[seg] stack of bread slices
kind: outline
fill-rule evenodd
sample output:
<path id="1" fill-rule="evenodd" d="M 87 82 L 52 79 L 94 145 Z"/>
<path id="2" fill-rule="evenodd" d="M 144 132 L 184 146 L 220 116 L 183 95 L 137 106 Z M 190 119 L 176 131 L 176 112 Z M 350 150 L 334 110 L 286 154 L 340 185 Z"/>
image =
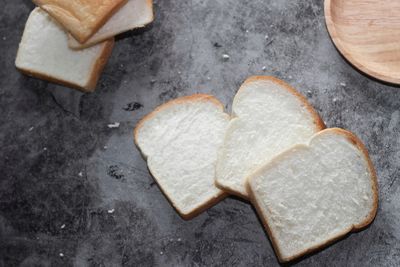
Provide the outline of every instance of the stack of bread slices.
<path id="1" fill-rule="evenodd" d="M 224 106 L 211 95 L 196 95 L 179 98 L 161 106 L 141 120 L 135 129 L 134 136 L 135 142 L 147 161 L 149 170 L 168 199 L 182 217 L 186 219 L 192 218 L 229 194 L 233 194 L 250 201 L 255 207 L 264 225 L 280 261 L 289 261 L 327 245 L 350 232 L 358 230 L 370 224 L 375 217 L 378 203 L 377 180 L 373 165 L 362 142 L 350 132 L 338 128 L 327 129 L 317 113 L 302 95 L 284 82 L 272 77 L 250 77 L 241 87 L 234 98 L 231 116 L 224 112 Z"/>
<path id="2" fill-rule="evenodd" d="M 27 21 L 16 59 L 16 67 L 25 74 L 78 89 L 85 92 L 91 92 L 95 90 L 98 79 L 111 54 L 114 43 L 114 36 L 127 31 L 147 25 L 154 20 L 152 0 L 85 0 L 81 1 L 69 0 L 32 0 L 38 6 L 31 13 Z"/>

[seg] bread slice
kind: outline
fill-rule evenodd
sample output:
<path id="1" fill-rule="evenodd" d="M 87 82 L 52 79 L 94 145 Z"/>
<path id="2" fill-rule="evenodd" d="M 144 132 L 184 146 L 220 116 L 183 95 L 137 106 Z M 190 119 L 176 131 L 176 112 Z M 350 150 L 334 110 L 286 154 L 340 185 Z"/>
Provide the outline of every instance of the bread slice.
<path id="1" fill-rule="evenodd" d="M 356 136 L 342 129 L 327 129 L 315 135 L 307 145 L 298 145 L 283 153 L 251 175 L 248 180 L 250 196 L 265 226 L 280 261 L 286 262 L 323 247 L 329 244 L 350 232 L 358 230 L 370 224 L 376 215 L 378 203 L 377 180 L 373 165 L 363 144 Z"/>
<path id="2" fill-rule="evenodd" d="M 325 127 L 321 119 L 303 96 L 281 80 L 272 77 L 262 76 L 258 76 L 247 79 L 239 90 L 233 101 L 232 114 L 233 118 L 229 125 L 223 146 L 220 152 L 217 164 L 217 176 L 216 185 L 228 192 L 244 198 L 248 197 L 246 189 L 246 178 L 259 167 L 293 145 L 306 142 L 311 136 Z"/>
<path id="3" fill-rule="evenodd" d="M 223 110 L 223 105 L 212 96 L 199 94 L 180 98 L 169 102 L 159 107 L 140 121 L 135 129 L 134 136 L 135 142 L 147 161 L 149 170 L 168 199 L 184 219 L 190 219 L 225 197 L 225 193 L 216 187 L 214 183 L 215 177 L 215 166 L 217 158 L 217 150 L 222 145 L 223 139 L 230 118 Z"/>
<path id="4" fill-rule="evenodd" d="M 137 28 L 143 27 L 150 23 L 154 20 L 153 8 L 153 4 L 152 0 L 128 0 L 128 2 L 109 19 L 89 40 L 82 44 L 77 41 L 70 35 L 69 38 L 69 47 L 75 49 L 79 49 L 86 48 L 124 32 Z"/>
<path id="5" fill-rule="evenodd" d="M 84 44 L 101 26 L 103 26 L 112 15 L 128 1 L 126 0 L 33 0 L 33 2 L 47 12 L 69 32 L 73 35 L 75 39 Z"/>
<path id="6" fill-rule="evenodd" d="M 75 51 L 69 48 L 67 44 L 67 33 L 45 12 L 39 8 L 35 8 L 31 13 L 26 24 L 24 32 L 19 48 L 15 64 L 18 69 L 24 73 L 32 76 L 78 89 L 87 92 L 94 91 L 98 78 L 108 59 L 111 53 L 114 42 L 113 39 L 104 42 L 85 50 Z"/>

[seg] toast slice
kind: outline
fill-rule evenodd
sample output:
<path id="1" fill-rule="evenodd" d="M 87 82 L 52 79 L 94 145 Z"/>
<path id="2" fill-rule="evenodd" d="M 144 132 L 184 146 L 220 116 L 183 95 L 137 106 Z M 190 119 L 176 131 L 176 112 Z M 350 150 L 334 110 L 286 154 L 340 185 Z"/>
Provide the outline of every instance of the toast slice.
<path id="1" fill-rule="evenodd" d="M 199 94 L 176 99 L 159 107 L 140 121 L 134 131 L 135 142 L 142 154 L 147 160 L 148 168 L 165 195 L 184 219 L 190 219 L 225 197 L 225 193 L 214 185 L 215 175 L 215 169 L 218 148 L 222 145 L 224 136 L 229 120 L 229 115 L 224 112 L 223 105 L 212 96 Z"/>
<path id="2" fill-rule="evenodd" d="M 128 0 L 128 2 L 111 17 L 89 40 L 82 44 L 74 39 L 73 36 L 69 35 L 69 47 L 75 49 L 81 49 L 86 48 L 124 32 L 138 28 L 143 27 L 150 23 L 154 20 L 153 7 L 153 0 Z"/>
<path id="3" fill-rule="evenodd" d="M 75 39 L 84 44 L 101 26 L 103 26 L 112 15 L 128 1 L 126 0 L 33 0 L 33 2 L 47 12 L 69 32 L 73 35 Z"/>
<path id="4" fill-rule="evenodd" d="M 281 80 L 266 76 L 255 76 L 245 81 L 234 98 L 232 110 L 233 116 L 228 128 L 224 143 L 219 154 L 217 165 L 217 177 L 216 182 L 217 186 L 226 191 L 244 198 L 248 198 L 246 187 L 246 178 L 260 166 L 282 152 L 296 144 L 307 142 L 310 137 L 325 127 L 319 116 L 303 96 Z"/>
<path id="5" fill-rule="evenodd" d="M 251 200 L 263 222 L 272 242 L 279 259 L 283 262 L 289 261 L 330 244 L 350 232 L 358 230 L 370 224 L 376 215 L 378 203 L 377 180 L 374 168 L 366 150 L 361 141 L 351 133 L 341 129 L 327 129 L 315 135 L 307 145 L 298 145 L 281 154 L 268 164 L 262 167 L 249 177 L 248 183 Z"/>
<path id="6" fill-rule="evenodd" d="M 31 13 L 26 24 L 22 39 L 19 47 L 15 63 L 17 68 L 25 74 L 78 89 L 85 92 L 89 92 L 94 91 L 99 77 L 112 51 L 114 40 L 109 40 L 87 49 L 78 51 L 75 51 L 69 48 L 67 42 L 67 34 L 62 27 L 57 24 L 47 13 L 39 8 L 35 8 Z"/>

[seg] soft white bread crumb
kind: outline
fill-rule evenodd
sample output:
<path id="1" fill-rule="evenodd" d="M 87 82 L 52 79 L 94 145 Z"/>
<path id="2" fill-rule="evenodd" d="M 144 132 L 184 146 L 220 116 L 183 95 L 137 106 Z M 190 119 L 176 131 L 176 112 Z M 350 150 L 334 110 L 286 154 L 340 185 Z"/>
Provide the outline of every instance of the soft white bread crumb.
<path id="1" fill-rule="evenodd" d="M 15 64 L 18 69 L 29 75 L 77 88 L 84 91 L 94 91 L 98 78 L 111 53 L 114 40 L 104 42 L 90 48 L 78 51 L 70 49 L 67 42 L 68 39 L 67 34 L 47 13 L 39 8 L 35 8 L 31 13 L 26 24 L 22 39 L 19 48 Z"/>
<path id="2" fill-rule="evenodd" d="M 280 153 L 296 144 L 307 142 L 312 135 L 325 127 L 317 114 L 302 96 L 284 82 L 272 77 L 262 76 L 250 78 L 242 85 L 234 99 L 232 110 L 234 116 L 229 125 L 224 143 L 219 154 L 217 165 L 217 174 L 216 185 L 231 193 L 247 198 L 246 179 L 250 174 L 264 163 L 272 159 Z"/>
<path id="3" fill-rule="evenodd" d="M 143 27 L 150 23 L 154 20 L 153 9 L 153 0 L 128 0 L 128 2 L 111 17 L 89 40 L 82 44 L 77 41 L 70 34 L 68 39 L 69 47 L 76 49 L 80 49 L 92 46 L 93 45 L 124 32 L 137 28 Z"/>
<path id="4" fill-rule="evenodd" d="M 308 145 L 298 145 L 278 156 L 273 161 L 261 168 L 249 177 L 248 182 L 251 198 L 264 222 L 280 261 L 288 261 L 326 245 L 353 230 L 359 229 L 369 224 L 375 216 L 378 202 L 376 177 L 374 169 L 363 144 L 352 134 L 340 129 L 328 129 L 317 134 L 313 137 Z"/>
<path id="5" fill-rule="evenodd" d="M 222 143 L 229 120 L 229 116 L 223 111 L 223 107 L 213 96 L 203 95 L 194 95 L 187 97 L 179 98 L 163 105 L 147 116 L 139 123 L 135 130 L 135 142 L 147 160 L 149 170 L 152 174 L 164 193 L 183 218 L 187 219 L 196 215 L 207 207 L 215 203 L 226 194 L 214 185 L 215 175 L 215 168 L 217 157 L 217 151 Z"/>

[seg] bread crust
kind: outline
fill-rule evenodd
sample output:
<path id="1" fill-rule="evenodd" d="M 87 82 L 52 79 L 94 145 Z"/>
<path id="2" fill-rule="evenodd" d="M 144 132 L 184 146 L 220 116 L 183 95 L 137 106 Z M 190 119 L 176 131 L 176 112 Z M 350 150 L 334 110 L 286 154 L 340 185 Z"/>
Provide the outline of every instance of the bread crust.
<path id="1" fill-rule="evenodd" d="M 152 15 L 149 21 L 141 25 L 125 31 L 120 31 L 116 32 L 112 35 L 106 35 L 95 38 L 96 36 L 95 34 L 90 37 L 85 43 L 75 42 L 75 41 L 74 37 L 70 34 L 68 34 L 68 45 L 71 49 L 75 50 L 79 50 L 87 48 L 95 45 L 107 39 L 128 31 L 135 29 L 143 28 L 145 27 L 154 21 L 154 17 L 153 0 L 146 0 L 146 4 L 151 11 Z M 100 28 L 97 30 L 100 30 L 101 26 Z"/>
<path id="2" fill-rule="evenodd" d="M 321 118 L 318 113 L 311 105 L 304 96 L 295 89 L 285 82 L 279 79 L 272 76 L 252 76 L 245 80 L 245 81 L 241 86 L 237 92 L 235 98 L 241 91 L 246 90 L 249 83 L 260 81 L 271 81 L 277 84 L 282 88 L 286 90 L 293 95 L 298 98 L 305 107 L 312 117 L 314 122 L 315 128 L 315 132 L 318 132 L 326 128 L 325 124 Z M 226 186 L 218 182 L 216 178 L 216 183 L 217 187 L 221 189 L 230 194 L 235 195 L 246 200 L 250 200 L 248 195 L 245 195 L 239 192 L 234 190 L 228 186 Z M 232 119 L 236 119 L 233 116 Z"/>
<path id="3" fill-rule="evenodd" d="M 378 205 L 378 185 L 376 172 L 367 150 L 361 140 L 357 136 L 350 132 L 339 128 L 331 128 L 322 131 L 314 135 L 310 140 L 310 143 L 318 135 L 328 132 L 332 132 L 344 136 L 358 148 L 363 154 L 368 166 L 371 176 L 371 180 L 373 196 L 373 205 L 371 211 L 364 221 L 358 224 L 355 224 L 351 226 L 335 236 L 327 240 L 323 243 L 309 248 L 297 254 L 290 257 L 284 257 L 280 252 L 277 240 L 269 226 L 266 216 L 257 202 L 255 195 L 251 189 L 250 184 L 250 180 L 254 175 L 263 170 L 265 166 L 262 167 L 249 177 L 248 178 L 247 186 L 251 203 L 252 203 L 256 210 L 272 243 L 274 250 L 280 262 L 289 262 L 299 258 L 307 254 L 315 252 L 324 248 L 344 237 L 346 235 L 350 233 L 360 231 L 369 225 L 374 219 L 377 213 Z M 291 149 L 289 149 L 276 157 L 273 161 L 278 160 L 285 155 L 291 152 Z M 299 147 L 309 147 L 309 145 L 298 145 L 291 148 Z"/>
<path id="4" fill-rule="evenodd" d="M 29 76 L 37 78 L 44 80 L 61 85 L 76 89 L 85 93 L 93 92 L 96 88 L 97 83 L 102 71 L 104 68 L 112 52 L 114 44 L 114 38 L 104 41 L 103 49 L 101 54 L 96 61 L 92 66 L 90 77 L 87 84 L 83 86 L 61 79 L 50 76 L 46 74 L 41 73 L 27 69 L 21 68 L 17 66 L 16 68 L 23 73 Z"/>
<path id="5" fill-rule="evenodd" d="M 75 39 L 81 43 L 85 43 L 111 16 L 128 1 L 126 0 L 88 0 L 84 1 L 89 9 L 84 15 L 82 10 L 79 1 L 63 0 L 33 0 L 34 3 L 44 10 L 64 27 L 69 32 L 73 35 Z"/>
<path id="6" fill-rule="evenodd" d="M 193 95 L 180 97 L 158 106 L 155 110 L 148 114 L 139 121 L 136 126 L 133 134 L 134 138 L 134 142 L 136 146 L 145 160 L 147 161 L 147 157 L 140 148 L 138 141 L 138 137 L 139 131 L 145 122 L 151 119 L 159 113 L 168 108 L 174 105 L 177 105 L 185 103 L 205 101 L 203 102 L 210 102 L 217 106 L 221 111 L 224 111 L 224 107 L 222 103 L 213 96 L 205 94 L 195 94 Z M 177 207 L 169 196 L 160 185 L 157 178 L 153 173 L 149 166 L 148 168 L 151 174 L 161 190 L 170 203 L 176 210 L 181 217 L 186 220 L 189 220 L 197 216 L 204 211 L 209 208 L 215 205 L 229 195 L 226 192 L 222 191 L 215 197 L 204 203 L 198 206 L 196 209 L 189 213 L 184 213 Z M 229 120 L 229 115 L 225 113 L 227 117 Z"/>

